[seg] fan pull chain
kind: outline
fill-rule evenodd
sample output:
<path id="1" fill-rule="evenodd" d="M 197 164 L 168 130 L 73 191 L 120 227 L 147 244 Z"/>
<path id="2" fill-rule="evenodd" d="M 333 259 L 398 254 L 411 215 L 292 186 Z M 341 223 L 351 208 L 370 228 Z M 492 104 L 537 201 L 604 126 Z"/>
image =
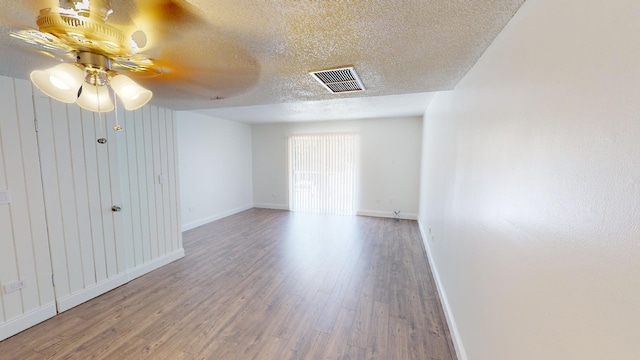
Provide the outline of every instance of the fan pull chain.
<path id="1" fill-rule="evenodd" d="M 118 102 L 116 94 L 115 89 L 111 89 L 113 90 L 113 96 L 115 107 L 115 124 L 112 128 L 116 131 L 122 131 L 123 129 L 123 127 L 119 124 L 118 117 Z"/>
<path id="2" fill-rule="evenodd" d="M 104 127 L 103 120 L 101 114 L 99 92 L 97 74 L 94 74 L 94 78 L 96 86 L 96 98 L 98 101 L 97 107 L 98 107 L 99 124 L 100 130 L 100 138 L 98 138 L 97 142 L 101 144 L 106 144 L 107 140 L 104 135 Z"/>

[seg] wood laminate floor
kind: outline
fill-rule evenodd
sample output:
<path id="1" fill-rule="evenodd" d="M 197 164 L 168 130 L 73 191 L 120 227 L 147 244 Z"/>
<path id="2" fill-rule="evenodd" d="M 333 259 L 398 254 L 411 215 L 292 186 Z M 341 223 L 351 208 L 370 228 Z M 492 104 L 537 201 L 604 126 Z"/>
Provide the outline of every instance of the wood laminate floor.
<path id="1" fill-rule="evenodd" d="M 292 213 L 284 211 L 252 209 L 183 233 L 186 257 L 59 315 L 0 343 L 0 359 L 262 359 L 266 360 L 303 359 L 455 359 L 455 354 L 415 221 Z"/>

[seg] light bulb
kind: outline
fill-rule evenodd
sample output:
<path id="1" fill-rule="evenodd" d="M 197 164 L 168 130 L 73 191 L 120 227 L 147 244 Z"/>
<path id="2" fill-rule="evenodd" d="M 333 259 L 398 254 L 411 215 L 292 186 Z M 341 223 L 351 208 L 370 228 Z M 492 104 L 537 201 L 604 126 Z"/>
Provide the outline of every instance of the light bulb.
<path id="1" fill-rule="evenodd" d="M 59 89 L 64 90 L 68 90 L 70 89 L 68 85 L 63 81 L 54 75 L 50 75 L 49 79 L 52 85 Z"/>

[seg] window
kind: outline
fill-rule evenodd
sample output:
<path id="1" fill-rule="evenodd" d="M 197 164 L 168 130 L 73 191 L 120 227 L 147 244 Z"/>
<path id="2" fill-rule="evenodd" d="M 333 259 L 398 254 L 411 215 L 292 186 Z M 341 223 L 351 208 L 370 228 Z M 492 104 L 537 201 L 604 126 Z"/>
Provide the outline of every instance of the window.
<path id="1" fill-rule="evenodd" d="M 341 134 L 298 135 L 289 137 L 290 191 L 290 207 L 291 211 L 352 215 L 356 214 L 356 180 L 358 135 L 345 133 Z"/>

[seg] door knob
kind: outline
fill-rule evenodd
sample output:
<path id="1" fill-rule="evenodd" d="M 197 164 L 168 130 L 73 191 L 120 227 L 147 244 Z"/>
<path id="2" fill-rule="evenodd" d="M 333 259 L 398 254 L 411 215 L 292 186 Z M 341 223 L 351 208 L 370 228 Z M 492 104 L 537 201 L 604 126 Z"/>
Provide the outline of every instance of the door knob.
<path id="1" fill-rule="evenodd" d="M 116 205 L 113 205 L 111 209 L 114 212 L 119 212 L 121 211 L 121 207 Z"/>

